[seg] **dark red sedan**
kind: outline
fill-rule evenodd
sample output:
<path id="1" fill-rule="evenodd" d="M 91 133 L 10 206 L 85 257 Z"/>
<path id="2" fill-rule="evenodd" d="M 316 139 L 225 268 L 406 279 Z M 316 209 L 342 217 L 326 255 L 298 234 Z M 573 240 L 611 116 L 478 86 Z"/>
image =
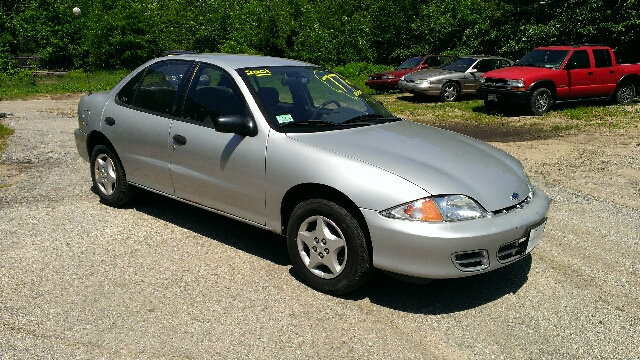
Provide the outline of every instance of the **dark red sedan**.
<path id="1" fill-rule="evenodd" d="M 421 56 L 409 58 L 400 65 L 396 69 L 376 74 L 369 75 L 365 85 L 373 89 L 382 91 L 387 90 L 393 90 L 398 89 L 398 80 L 404 75 L 411 72 L 423 69 L 438 67 L 447 63 L 453 58 L 447 55 L 424 55 L 426 56 Z"/>

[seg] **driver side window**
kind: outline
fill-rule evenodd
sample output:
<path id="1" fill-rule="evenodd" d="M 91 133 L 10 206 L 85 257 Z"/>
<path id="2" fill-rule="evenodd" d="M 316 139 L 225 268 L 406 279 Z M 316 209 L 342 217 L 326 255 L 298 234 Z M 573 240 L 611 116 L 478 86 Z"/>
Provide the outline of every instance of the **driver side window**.
<path id="1" fill-rule="evenodd" d="M 245 111 L 245 104 L 232 78 L 225 72 L 211 65 L 201 64 L 197 71 L 187 94 L 184 108 L 183 117 L 194 122 L 206 125 L 212 125 L 215 118 L 225 115 L 244 115 Z"/>

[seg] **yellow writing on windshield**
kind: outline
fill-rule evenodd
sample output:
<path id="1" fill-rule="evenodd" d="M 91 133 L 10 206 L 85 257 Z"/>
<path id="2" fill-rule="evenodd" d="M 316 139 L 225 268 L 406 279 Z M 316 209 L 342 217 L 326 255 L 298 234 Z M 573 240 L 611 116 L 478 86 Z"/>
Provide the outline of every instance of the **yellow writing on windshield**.
<path id="1" fill-rule="evenodd" d="M 258 76 L 256 77 L 265 76 L 270 76 L 271 74 L 271 72 L 269 70 L 265 69 L 262 69 L 258 70 L 246 70 L 245 72 L 247 76 Z"/>
<path id="2" fill-rule="evenodd" d="M 321 76 L 317 76 L 320 74 L 316 71 L 316 77 L 326 85 L 335 91 L 346 95 L 353 98 L 356 98 L 362 94 L 362 91 L 354 88 L 343 78 L 336 74 L 328 74 Z"/>

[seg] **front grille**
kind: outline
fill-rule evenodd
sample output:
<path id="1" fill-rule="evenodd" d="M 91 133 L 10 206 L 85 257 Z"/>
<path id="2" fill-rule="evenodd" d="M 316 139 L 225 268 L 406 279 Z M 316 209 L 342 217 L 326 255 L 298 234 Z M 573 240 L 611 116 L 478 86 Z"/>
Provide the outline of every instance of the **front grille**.
<path id="1" fill-rule="evenodd" d="M 490 87 L 496 87 L 507 88 L 507 81 L 506 79 L 494 78 L 485 78 L 485 80 L 483 84 L 483 86 Z"/>
<path id="2" fill-rule="evenodd" d="M 525 237 L 511 242 L 501 246 L 498 251 L 497 256 L 498 262 L 503 263 L 507 263 L 514 260 L 519 258 L 525 255 L 528 244 L 528 238 Z"/>
<path id="3" fill-rule="evenodd" d="M 454 264 L 459 270 L 467 272 L 484 270 L 489 267 L 489 255 L 487 250 L 474 250 L 476 251 L 461 252 L 452 254 L 452 260 Z"/>

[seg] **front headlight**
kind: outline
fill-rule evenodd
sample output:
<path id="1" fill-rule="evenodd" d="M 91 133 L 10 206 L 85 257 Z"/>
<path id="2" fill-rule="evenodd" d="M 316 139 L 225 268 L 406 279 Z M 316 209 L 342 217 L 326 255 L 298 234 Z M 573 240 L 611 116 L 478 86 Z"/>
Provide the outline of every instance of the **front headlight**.
<path id="1" fill-rule="evenodd" d="M 396 77 L 392 74 L 388 74 L 386 75 L 385 75 L 381 78 L 386 79 L 392 79 Z"/>
<path id="2" fill-rule="evenodd" d="M 485 77 L 481 76 L 480 76 L 478 80 L 478 83 L 481 85 L 485 83 L 486 81 Z"/>
<path id="3" fill-rule="evenodd" d="M 438 222 L 451 222 L 475 219 L 487 216 L 487 211 L 471 198 L 463 195 L 447 195 L 445 196 L 437 196 L 420 199 L 385 210 L 380 212 L 381 215 L 388 218 L 417 221 Z"/>
<path id="4" fill-rule="evenodd" d="M 525 84 L 523 80 L 507 80 L 507 86 L 509 87 L 513 90 L 524 90 L 525 86 Z"/>
<path id="5" fill-rule="evenodd" d="M 414 82 L 417 84 L 424 84 L 428 85 L 432 82 L 430 80 L 426 79 L 419 79 Z"/>

